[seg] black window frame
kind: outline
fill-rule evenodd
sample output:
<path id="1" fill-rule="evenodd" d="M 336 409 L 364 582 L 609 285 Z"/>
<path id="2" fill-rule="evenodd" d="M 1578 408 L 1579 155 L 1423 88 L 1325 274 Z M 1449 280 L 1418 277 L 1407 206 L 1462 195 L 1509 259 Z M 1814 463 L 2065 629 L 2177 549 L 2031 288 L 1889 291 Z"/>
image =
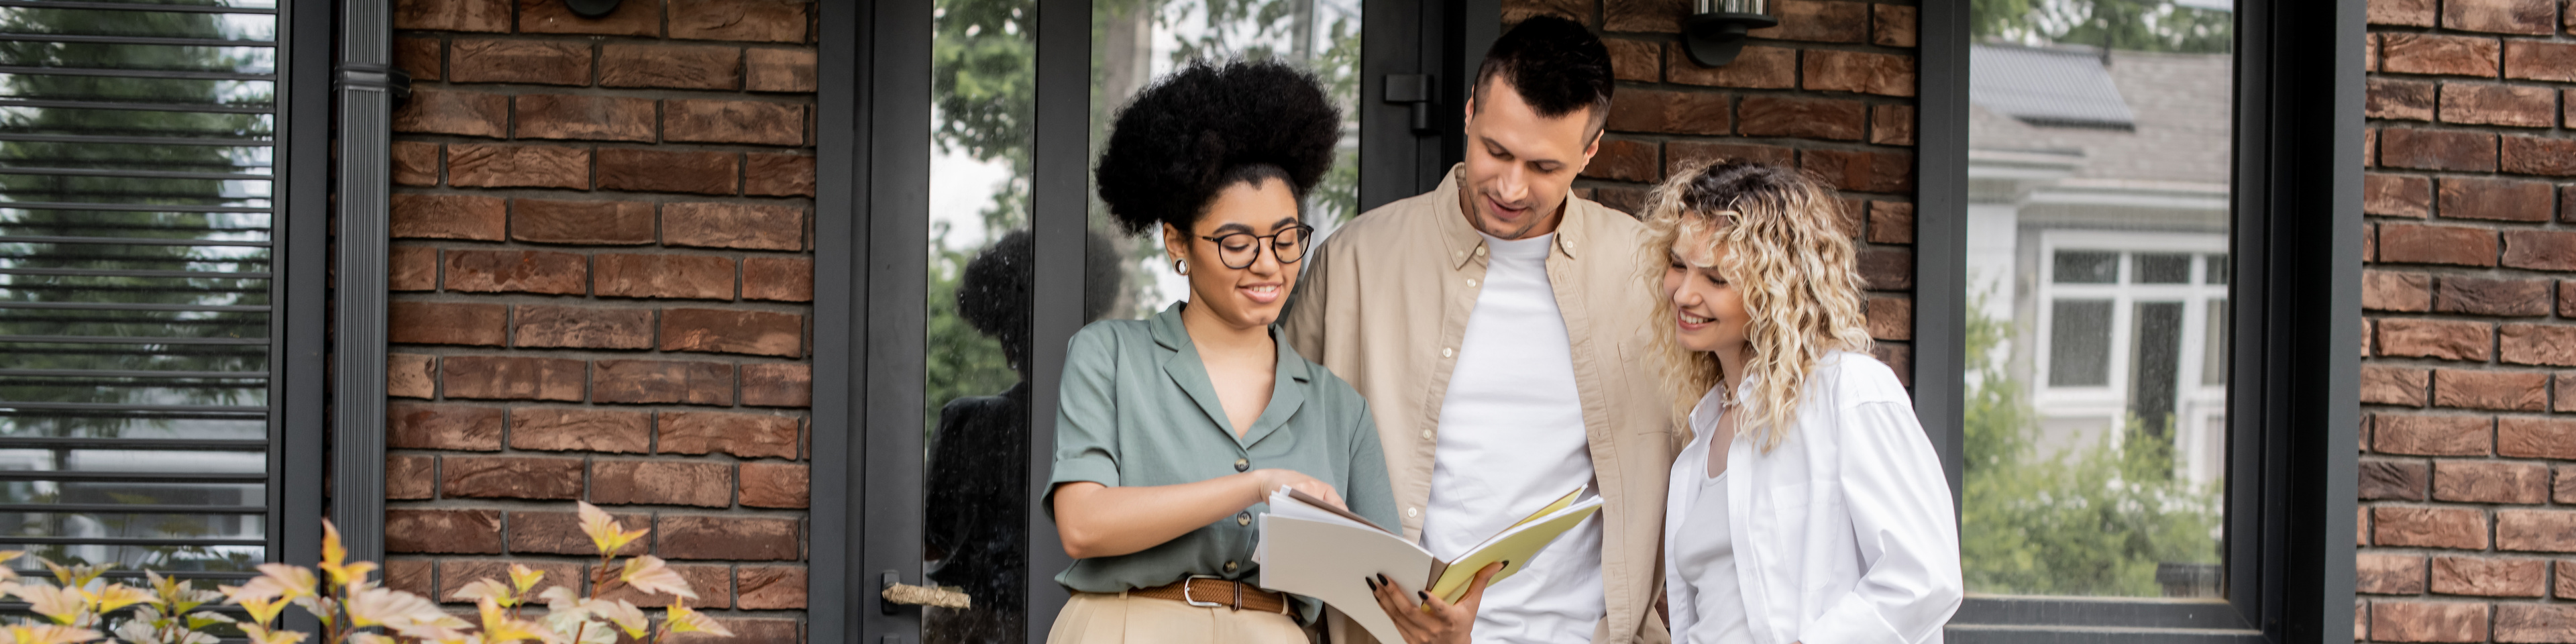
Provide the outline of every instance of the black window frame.
<path id="1" fill-rule="evenodd" d="M 2230 270 L 2233 281 L 2229 389 L 2229 452 L 2223 600 L 1976 596 L 1967 599 L 1947 630 L 1947 641 L 1962 644 L 2045 642 L 2279 642 L 2332 643 L 2350 641 L 2353 608 L 2356 457 L 2360 324 L 2362 119 L 2364 6 L 2330 0 L 2239 0 L 2237 6 Z M 1966 210 L 1967 202 L 1969 2 L 1937 0 L 1922 5 L 1915 316 L 1915 407 L 1942 458 L 1955 499 L 1962 488 Z"/>

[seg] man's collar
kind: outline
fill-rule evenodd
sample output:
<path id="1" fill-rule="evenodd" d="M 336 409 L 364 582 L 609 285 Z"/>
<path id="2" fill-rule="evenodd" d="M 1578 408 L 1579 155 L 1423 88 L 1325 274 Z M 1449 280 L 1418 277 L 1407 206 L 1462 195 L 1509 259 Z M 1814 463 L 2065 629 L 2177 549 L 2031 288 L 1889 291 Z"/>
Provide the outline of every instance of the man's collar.
<path id="1" fill-rule="evenodd" d="M 1483 236 L 1470 224 L 1461 205 L 1463 186 L 1461 182 L 1464 166 L 1462 162 L 1453 166 L 1433 193 L 1439 214 L 1448 261 L 1455 271 L 1482 254 Z M 1588 216 L 1585 209 L 1576 207 L 1576 198 L 1569 193 L 1560 205 L 1561 215 L 1555 231 L 1556 249 L 1570 259 L 1578 258 L 1575 249 L 1581 246 L 1584 218 Z"/>

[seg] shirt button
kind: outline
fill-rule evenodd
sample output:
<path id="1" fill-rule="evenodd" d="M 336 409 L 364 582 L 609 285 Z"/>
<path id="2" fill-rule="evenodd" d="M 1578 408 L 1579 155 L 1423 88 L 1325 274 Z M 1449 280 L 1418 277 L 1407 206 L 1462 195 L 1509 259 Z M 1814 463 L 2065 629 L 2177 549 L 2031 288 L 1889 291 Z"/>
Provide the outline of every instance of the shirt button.
<path id="1" fill-rule="evenodd" d="M 1442 354 L 1444 358 L 1454 357 L 1454 350 L 1451 348 L 1442 348 Z"/>
<path id="2" fill-rule="evenodd" d="M 1233 464 L 1234 469 L 1240 472 L 1247 471 L 1249 468 L 1249 463 L 1248 459 L 1242 458 L 1238 458 Z"/>
<path id="3" fill-rule="evenodd" d="M 1421 432 L 1421 437 L 1425 440 L 1433 440 L 1435 437 L 1434 431 L 1426 429 Z"/>
<path id="4" fill-rule="evenodd" d="M 1409 507 L 1406 511 L 1406 516 L 1409 518 L 1418 517 L 1419 513 L 1419 507 Z"/>
<path id="5" fill-rule="evenodd" d="M 1252 521 L 1252 517 L 1248 512 L 1238 513 L 1236 520 L 1239 526 L 1248 526 Z"/>
<path id="6" fill-rule="evenodd" d="M 1480 246 L 1476 248 L 1476 254 L 1479 256 L 1484 256 L 1488 253 L 1486 247 Z"/>
<path id="7" fill-rule="evenodd" d="M 1477 280 L 1473 279 L 1466 279 L 1466 285 L 1472 288 L 1477 286 Z"/>
<path id="8" fill-rule="evenodd" d="M 1240 565 L 1235 561 L 1228 561 L 1223 565 L 1223 570 L 1230 573 L 1236 571 Z"/>

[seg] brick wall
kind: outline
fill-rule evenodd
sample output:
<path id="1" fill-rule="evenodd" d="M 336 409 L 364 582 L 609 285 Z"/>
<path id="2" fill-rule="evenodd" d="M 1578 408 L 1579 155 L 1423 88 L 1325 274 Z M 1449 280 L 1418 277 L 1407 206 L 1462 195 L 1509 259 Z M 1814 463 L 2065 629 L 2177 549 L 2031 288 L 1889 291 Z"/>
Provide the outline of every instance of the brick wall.
<path id="1" fill-rule="evenodd" d="M 1881 341 L 1876 353 L 1910 384 L 1912 314 L 1916 7 L 1909 4 L 1792 0 L 1776 3 L 1780 26 L 1759 30 L 1734 63 L 1714 69 L 1690 61 L 1678 36 L 1689 0 L 1504 0 L 1505 23 L 1542 12 L 1572 17 L 1596 28 L 1610 48 L 1619 85 L 1601 149 L 1577 184 L 1577 192 L 1619 209 L 1637 213 L 1652 186 L 1686 161 L 1742 157 L 1802 168 L 1839 189 L 1844 215 L 1861 244 L 1859 262 L 1871 292 L 1867 304 L 1870 334 Z"/>
<path id="2" fill-rule="evenodd" d="M 2365 191 L 2364 356 L 2360 377 L 2363 408 L 2356 638 L 2392 642 L 2576 642 L 2576 368 L 2576 233 L 2576 83 L 2576 15 L 2559 0 L 2370 0 Z"/>
<path id="3" fill-rule="evenodd" d="M 813 4 L 778 0 L 626 0 L 607 18 L 580 19 L 555 0 L 395 0 L 396 62 L 415 77 L 414 96 L 394 115 L 389 395 L 386 537 L 389 585 L 440 598 L 515 561 L 549 571 L 549 582 L 581 583 L 591 547 L 574 525 L 573 500 L 588 500 L 653 533 L 632 550 L 670 559 L 710 609 L 747 642 L 797 643 L 806 606 L 806 548 L 812 204 Z"/>

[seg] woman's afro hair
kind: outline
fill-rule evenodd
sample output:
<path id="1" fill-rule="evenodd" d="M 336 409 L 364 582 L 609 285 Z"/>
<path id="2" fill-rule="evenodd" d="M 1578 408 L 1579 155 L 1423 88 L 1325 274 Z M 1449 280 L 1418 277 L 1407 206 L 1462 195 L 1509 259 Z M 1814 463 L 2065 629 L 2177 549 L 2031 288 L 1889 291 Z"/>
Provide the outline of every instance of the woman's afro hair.
<path id="1" fill-rule="evenodd" d="M 1341 133 L 1341 115 L 1312 76 L 1280 62 L 1193 63 L 1145 88 L 1118 114 L 1110 137 L 1095 169 L 1099 195 L 1125 231 L 1137 235 L 1167 223 L 1188 231 L 1219 191 L 1236 182 L 1272 177 L 1285 178 L 1301 199 L 1319 182 L 1331 164 Z"/>

